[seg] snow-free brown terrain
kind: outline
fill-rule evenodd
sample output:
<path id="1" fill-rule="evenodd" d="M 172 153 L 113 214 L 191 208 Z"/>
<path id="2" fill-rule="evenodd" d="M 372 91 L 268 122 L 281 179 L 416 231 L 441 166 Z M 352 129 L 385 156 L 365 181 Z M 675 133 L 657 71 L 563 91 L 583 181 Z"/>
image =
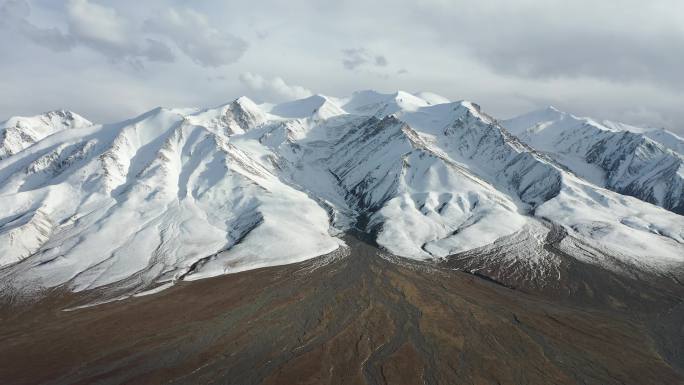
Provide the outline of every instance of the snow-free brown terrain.
<path id="1" fill-rule="evenodd" d="M 616 278 L 612 273 L 586 265 L 589 278 L 573 289 L 555 291 L 552 298 L 532 287 L 509 287 L 467 272 L 456 271 L 448 264 L 432 264 L 396 258 L 354 237 L 347 237 L 346 252 L 285 266 L 264 268 L 177 285 L 160 293 L 84 308 L 72 308 L 92 300 L 98 293 L 51 292 L 38 303 L 6 303 L 2 309 L 0 382 L 7 384 L 448 384 L 682 384 L 682 285 L 651 286 L 635 279 Z M 608 296 L 592 295 L 592 289 L 608 291 Z M 644 291 L 626 291 L 628 285 Z"/>

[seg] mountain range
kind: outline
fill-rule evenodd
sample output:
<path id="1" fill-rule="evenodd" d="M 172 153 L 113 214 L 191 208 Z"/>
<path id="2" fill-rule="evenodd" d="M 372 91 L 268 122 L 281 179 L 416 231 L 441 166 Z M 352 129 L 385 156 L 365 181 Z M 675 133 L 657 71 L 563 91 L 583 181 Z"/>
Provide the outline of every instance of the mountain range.
<path id="1" fill-rule="evenodd" d="M 500 122 L 472 102 L 420 97 L 403 91 L 391 94 L 362 90 L 345 99 L 319 95 L 280 104 L 257 104 L 245 96 L 215 108 L 157 108 L 124 122 L 97 125 L 71 111 L 55 111 L 29 118 L 15 117 L 3 122 L 0 168 L 0 276 L 7 289 L 24 292 L 65 285 L 74 291 L 102 288 L 128 294 L 167 287 L 180 280 L 192 280 L 267 266 L 292 263 L 333 252 L 344 245 L 340 235 L 354 230 L 395 255 L 421 260 L 441 260 L 460 253 L 471 252 L 524 235 L 524 250 L 536 250 L 554 226 L 563 229 L 562 250 L 576 258 L 616 270 L 634 269 L 662 274 L 681 272 L 684 265 L 684 139 L 664 130 L 645 130 L 621 124 L 577 117 L 551 107 Z M 541 251 L 524 256 L 541 280 L 554 280 L 556 259 Z"/>

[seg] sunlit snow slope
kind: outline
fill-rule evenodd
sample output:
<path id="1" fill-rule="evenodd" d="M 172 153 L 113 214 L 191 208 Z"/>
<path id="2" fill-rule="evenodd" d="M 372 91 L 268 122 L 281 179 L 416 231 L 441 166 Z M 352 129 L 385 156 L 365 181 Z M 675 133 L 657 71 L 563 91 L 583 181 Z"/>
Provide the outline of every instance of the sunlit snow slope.
<path id="1" fill-rule="evenodd" d="M 87 127 L 93 123 L 70 111 L 60 111 L 52 111 L 41 115 L 30 117 L 13 117 L 4 122 L 0 122 L 0 160 L 16 153 L 32 145 L 38 141 L 63 129 Z"/>
<path id="2" fill-rule="evenodd" d="M 680 214 L 684 214 L 684 160 L 682 151 L 684 141 L 676 135 L 664 130 L 647 130 L 619 123 L 605 121 L 601 123 L 589 118 L 581 118 L 550 107 L 543 110 L 532 112 L 501 123 L 527 143 L 537 149 L 545 152 L 578 175 L 600 186 L 653 203 Z"/>
<path id="3" fill-rule="evenodd" d="M 471 102 L 451 102 L 435 94 L 398 92 L 391 95 L 364 90 L 344 99 L 318 95 L 281 104 L 257 104 L 245 97 L 212 109 L 155 109 L 128 121 L 96 126 L 70 112 L 22 120 L 12 118 L 6 122 L 0 164 L 0 278 L 11 289 L 32 289 L 64 285 L 76 291 L 105 287 L 134 292 L 184 279 L 196 279 L 265 266 L 289 263 L 336 251 L 343 243 L 338 237 L 348 231 L 364 232 L 391 253 L 410 258 L 435 259 L 484 247 L 505 239 L 527 239 L 518 248 L 540 249 L 545 232 L 558 225 L 567 231 L 566 250 L 572 256 L 611 267 L 617 261 L 653 271 L 666 271 L 684 265 L 684 217 L 676 214 L 681 206 L 681 156 L 650 138 L 608 127 L 596 130 L 582 123 L 562 147 L 557 142 L 569 134 L 538 134 L 555 125 L 561 113 L 551 109 L 501 125 Z M 543 253 L 530 253 L 529 258 L 542 258 Z M 508 132 L 504 126 L 510 127 L 523 141 Z M 658 203 L 673 212 L 644 201 Z"/>

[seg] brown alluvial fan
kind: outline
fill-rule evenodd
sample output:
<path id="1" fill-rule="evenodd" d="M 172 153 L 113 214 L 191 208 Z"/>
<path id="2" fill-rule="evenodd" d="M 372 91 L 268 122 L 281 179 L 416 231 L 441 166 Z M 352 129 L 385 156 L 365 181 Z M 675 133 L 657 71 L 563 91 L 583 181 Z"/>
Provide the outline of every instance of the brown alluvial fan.
<path id="1" fill-rule="evenodd" d="M 193 282 L 183 282 L 160 293 L 88 307 L 77 307 L 91 302 L 98 292 L 71 293 L 55 290 L 35 303 L 5 303 L 1 311 L 0 346 L 0 384 L 449 384 L 683 384 L 683 286 L 666 280 L 614 274 L 595 266 L 560 257 L 560 278 L 552 288 L 535 287 L 527 280 L 505 275 L 506 267 L 485 272 L 501 281 L 456 269 L 470 264 L 468 256 L 455 256 L 443 263 L 425 263 L 394 257 L 369 244 L 348 235 L 346 251 L 291 265 L 259 269 Z"/>

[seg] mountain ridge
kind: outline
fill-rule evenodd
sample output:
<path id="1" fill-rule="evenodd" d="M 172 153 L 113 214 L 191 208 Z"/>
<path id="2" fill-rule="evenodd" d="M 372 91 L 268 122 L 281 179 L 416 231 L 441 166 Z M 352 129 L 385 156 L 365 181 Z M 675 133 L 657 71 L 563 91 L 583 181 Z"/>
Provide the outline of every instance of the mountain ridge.
<path id="1" fill-rule="evenodd" d="M 542 109 L 502 122 L 524 141 L 532 146 L 549 154 L 557 161 L 567 167 L 575 173 L 597 185 L 653 203 L 679 214 L 684 213 L 684 157 L 670 148 L 677 148 L 675 141 L 666 146 L 652 139 L 643 132 L 635 133 L 633 129 L 625 130 L 623 125 L 611 122 L 610 126 L 606 126 L 592 119 L 580 118 L 553 108 Z"/>
<path id="2" fill-rule="evenodd" d="M 566 253 L 621 272 L 625 265 L 662 275 L 680 271 L 684 241 L 684 217 L 645 202 L 610 191 L 575 172 L 559 158 L 511 134 L 505 124 L 486 114 L 478 105 L 466 101 L 435 104 L 421 97 L 400 91 L 389 95 L 365 90 L 343 99 L 319 95 L 278 105 L 258 104 L 246 97 L 209 109 L 155 109 L 125 122 L 61 130 L 0 161 L 0 200 L 1 278 L 13 289 L 64 286 L 76 291 L 115 286 L 117 293 L 136 293 L 158 286 L 263 267 L 297 262 L 332 252 L 344 244 L 338 235 L 360 230 L 392 254 L 415 259 L 442 260 L 496 243 L 499 239 L 528 233 L 542 245 L 550 226 L 560 226 L 566 233 Z M 540 280 L 553 279 L 553 257 L 538 260 Z M 671 157 L 673 152 L 655 144 L 655 149 Z"/>

